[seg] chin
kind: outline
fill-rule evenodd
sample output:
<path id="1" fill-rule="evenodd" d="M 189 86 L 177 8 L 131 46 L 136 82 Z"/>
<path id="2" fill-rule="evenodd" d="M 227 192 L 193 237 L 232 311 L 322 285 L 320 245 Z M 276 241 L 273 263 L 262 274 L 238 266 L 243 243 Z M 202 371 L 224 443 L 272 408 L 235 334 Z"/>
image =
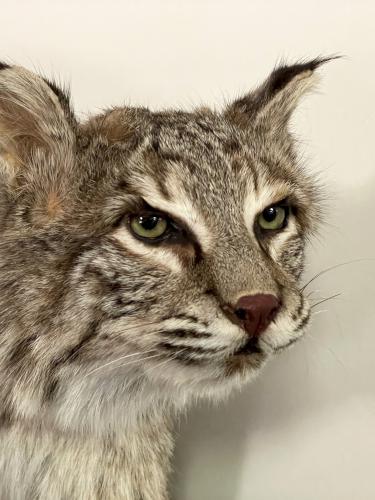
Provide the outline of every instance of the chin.
<path id="1" fill-rule="evenodd" d="M 178 364 L 168 367 L 163 370 L 156 372 L 148 371 L 148 376 L 152 383 L 163 388 L 163 392 L 166 392 L 167 396 L 175 398 L 176 394 L 179 402 L 181 395 L 185 401 L 201 399 L 207 399 L 214 402 L 227 399 L 231 394 L 256 378 L 261 371 L 270 355 L 260 350 L 259 352 L 250 354 L 245 352 L 236 353 L 218 363 L 206 363 L 200 366 L 186 366 Z"/>

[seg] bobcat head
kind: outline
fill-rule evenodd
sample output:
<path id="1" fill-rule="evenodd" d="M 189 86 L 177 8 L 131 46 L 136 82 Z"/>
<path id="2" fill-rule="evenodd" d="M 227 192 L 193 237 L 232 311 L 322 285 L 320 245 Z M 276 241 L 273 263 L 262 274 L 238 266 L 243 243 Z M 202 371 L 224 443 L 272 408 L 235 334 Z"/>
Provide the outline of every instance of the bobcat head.
<path id="1" fill-rule="evenodd" d="M 74 116 L 68 94 L 47 80 L 19 67 L 0 65 L 0 375 L 3 383 L 0 389 L 0 406 L 10 415 L 36 419 L 44 418 L 63 427 L 92 428 L 102 425 L 116 426 L 137 394 L 139 408 L 148 400 L 148 409 L 157 401 L 180 405 L 192 396 L 221 397 L 257 373 L 267 358 L 289 346 L 302 336 L 311 316 L 309 304 L 299 285 L 305 243 L 320 221 L 320 194 L 315 180 L 299 164 L 288 122 L 301 96 L 313 87 L 316 69 L 327 59 L 316 59 L 309 62 L 276 68 L 262 86 L 218 112 L 204 108 L 190 112 L 169 110 L 153 112 L 145 108 L 113 108 L 80 124 Z"/>

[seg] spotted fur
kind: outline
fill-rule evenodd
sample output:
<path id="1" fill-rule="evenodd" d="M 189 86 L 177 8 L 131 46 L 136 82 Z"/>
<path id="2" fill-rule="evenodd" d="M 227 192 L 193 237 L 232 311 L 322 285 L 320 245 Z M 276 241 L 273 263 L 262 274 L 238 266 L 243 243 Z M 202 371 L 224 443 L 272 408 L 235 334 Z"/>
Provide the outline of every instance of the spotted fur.
<path id="1" fill-rule="evenodd" d="M 166 500 L 167 478 L 173 446 L 173 418 L 196 398 L 222 398 L 257 374 L 267 358 L 295 342 L 303 333 L 311 312 L 299 286 L 305 241 L 320 221 L 320 194 L 314 179 L 300 167 L 287 122 L 301 95 L 313 87 L 316 69 L 326 60 L 318 59 L 276 69 L 262 86 L 218 112 L 204 108 L 193 111 L 151 111 L 145 108 L 113 108 L 80 124 L 75 118 L 68 94 L 49 81 L 21 68 L 0 64 L 0 380 L 0 498 L 8 500 L 35 499 L 93 499 Z M 239 324 L 229 321 L 224 308 L 245 294 L 270 293 L 279 297 L 283 308 L 259 340 L 249 337 Z M 184 238 L 149 245 L 132 235 L 127 220 L 146 206 L 163 212 L 179 224 Z M 285 230 L 266 237 L 257 232 L 255 219 L 267 206 L 286 198 L 294 208 Z"/>

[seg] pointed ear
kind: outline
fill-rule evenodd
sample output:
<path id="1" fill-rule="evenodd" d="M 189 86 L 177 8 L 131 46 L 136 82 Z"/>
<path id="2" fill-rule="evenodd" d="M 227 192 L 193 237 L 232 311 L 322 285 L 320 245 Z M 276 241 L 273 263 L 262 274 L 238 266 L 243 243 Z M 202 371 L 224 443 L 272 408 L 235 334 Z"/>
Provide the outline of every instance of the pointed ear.
<path id="1" fill-rule="evenodd" d="M 289 66 L 283 65 L 275 69 L 264 83 L 259 88 L 230 104 L 224 113 L 228 120 L 240 127 L 249 129 L 260 128 L 265 132 L 279 131 L 286 127 L 290 117 L 296 106 L 301 96 L 313 88 L 317 80 L 315 72 L 321 65 L 337 57 L 317 58 L 310 61 Z"/>
<path id="2" fill-rule="evenodd" d="M 9 169 L 13 169 L 15 174 L 19 168 L 28 168 L 31 158 L 37 149 L 42 149 L 48 154 L 54 155 L 71 146 L 74 141 L 74 129 L 76 124 L 74 116 L 69 103 L 69 94 L 58 88 L 55 83 L 49 81 L 23 68 L 0 63 L 0 157 Z"/>

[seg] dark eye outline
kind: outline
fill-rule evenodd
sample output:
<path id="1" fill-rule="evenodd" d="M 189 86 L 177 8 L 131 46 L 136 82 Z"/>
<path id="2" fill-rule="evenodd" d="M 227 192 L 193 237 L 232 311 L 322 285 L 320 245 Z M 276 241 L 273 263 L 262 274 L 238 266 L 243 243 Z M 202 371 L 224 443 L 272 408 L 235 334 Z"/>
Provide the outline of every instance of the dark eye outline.
<path id="1" fill-rule="evenodd" d="M 130 234 L 136 239 L 147 245 L 154 247 L 168 245 L 176 247 L 180 247 L 181 250 L 186 249 L 193 249 L 194 253 L 194 262 L 199 263 L 203 257 L 203 251 L 196 235 L 185 223 L 184 221 L 172 215 L 153 207 L 142 199 L 142 206 L 122 216 L 118 223 L 119 224 L 125 225 Z M 148 238 L 135 234 L 131 227 L 131 222 L 132 218 L 141 216 L 154 216 L 162 218 L 167 221 L 167 229 L 160 237 L 154 238 Z"/>
<path id="2" fill-rule="evenodd" d="M 186 237 L 184 229 L 177 224 L 174 220 L 165 213 L 155 210 L 144 210 L 137 213 L 133 213 L 127 214 L 125 221 L 127 228 L 133 237 L 149 245 L 159 245 L 166 242 L 171 243 L 181 243 L 186 242 Z M 131 223 L 135 218 L 139 218 L 142 217 L 157 217 L 163 219 L 167 222 L 167 227 L 163 234 L 154 238 L 142 236 L 136 233 L 133 229 Z"/>
<path id="3" fill-rule="evenodd" d="M 254 223 L 254 227 L 255 233 L 259 235 L 264 238 L 265 237 L 269 237 L 273 236 L 282 231 L 287 227 L 289 222 L 290 214 L 295 212 L 294 208 L 289 202 L 287 198 L 285 198 L 269 205 L 256 215 Z M 271 208 L 282 208 L 285 212 L 285 217 L 282 226 L 276 229 L 267 229 L 262 227 L 259 223 L 259 217 L 263 214 L 261 213 Z"/>

